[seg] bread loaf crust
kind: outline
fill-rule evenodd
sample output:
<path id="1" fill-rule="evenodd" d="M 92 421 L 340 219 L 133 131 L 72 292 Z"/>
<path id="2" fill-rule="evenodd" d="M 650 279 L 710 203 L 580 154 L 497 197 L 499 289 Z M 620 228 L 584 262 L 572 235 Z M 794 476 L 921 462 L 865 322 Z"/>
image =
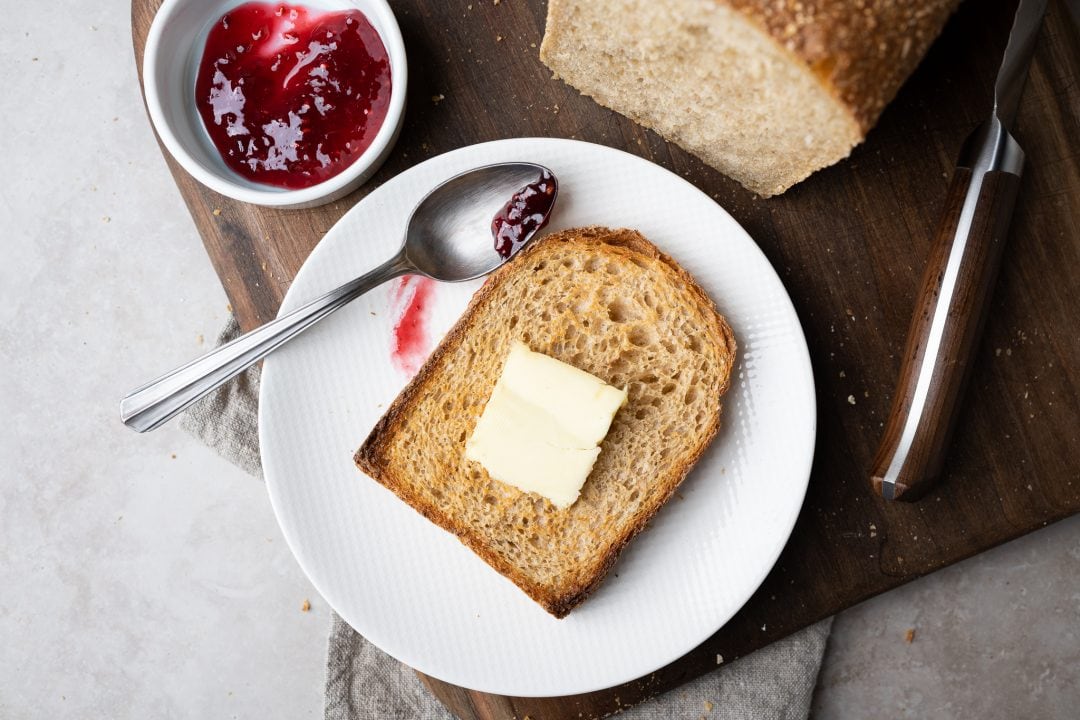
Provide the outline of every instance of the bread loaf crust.
<path id="1" fill-rule="evenodd" d="M 728 4 L 753 20 L 778 44 L 798 57 L 847 108 L 865 134 L 873 125 L 940 33 L 946 21 L 959 5 L 960 0 L 776 0 L 715 0 Z"/>
<path id="2" fill-rule="evenodd" d="M 720 421 L 720 397 L 727 389 L 737 347 L 731 329 L 704 292 L 685 271 L 637 232 L 594 227 L 563 231 L 541 239 L 491 276 L 475 295 L 468 308 L 412 380 L 398 396 L 353 457 L 358 467 L 430 520 L 452 534 L 556 617 L 564 617 L 598 586 L 628 542 L 641 531 L 672 494 L 718 432 Z M 561 245 L 575 245 L 616 258 L 642 258 L 663 263 L 683 285 L 693 311 L 704 321 L 699 333 L 702 343 L 710 343 L 724 363 L 715 385 L 715 413 L 706 420 L 685 451 L 684 459 L 665 476 L 648 480 L 653 491 L 650 501 L 634 509 L 631 517 L 613 537 L 605 537 L 603 553 L 562 576 L 557 584 L 545 583 L 494 549 L 492 538 L 448 508 L 445 503 L 435 502 L 421 490 L 424 483 L 439 482 L 435 478 L 413 477 L 400 456 L 401 436 L 408 424 L 418 422 L 418 403 L 435 388 L 445 387 L 445 366 L 470 333 L 476 333 L 479 318 L 492 311 L 490 306 L 501 285 L 525 271 L 531 262 Z M 451 456 L 454 467 L 446 467 L 446 474 L 455 476 L 449 482 L 470 482 L 460 477 L 464 448 Z M 557 526 L 560 513 L 543 500 L 545 508 L 541 513 L 549 527 Z M 502 486 L 503 493 L 515 500 L 529 495 L 509 486 Z M 469 386 L 472 378 L 452 378 L 461 387 Z M 591 475 L 582 493 L 587 494 L 590 482 L 597 482 Z M 522 327 L 527 327 L 533 321 L 521 320 Z"/>
<path id="3" fill-rule="evenodd" d="M 781 193 L 814 172 L 842 160 L 858 145 L 926 51 L 960 0 L 549 0 L 547 23 L 540 56 L 556 76 L 602 104 L 654 130 L 765 198 Z"/>

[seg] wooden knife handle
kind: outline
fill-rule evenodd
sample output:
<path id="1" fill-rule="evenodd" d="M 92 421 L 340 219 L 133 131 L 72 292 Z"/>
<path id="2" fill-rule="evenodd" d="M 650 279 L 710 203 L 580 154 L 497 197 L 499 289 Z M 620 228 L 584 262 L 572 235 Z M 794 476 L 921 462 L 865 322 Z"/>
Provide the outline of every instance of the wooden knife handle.
<path id="1" fill-rule="evenodd" d="M 933 485 L 938 476 L 951 438 L 962 396 L 989 308 L 992 287 L 997 276 L 1019 183 L 1019 174 L 999 171 L 982 172 L 959 166 L 952 179 L 944 212 L 933 242 L 905 347 L 900 377 L 880 447 L 873 462 L 871 478 L 875 492 L 886 499 L 915 500 Z"/>

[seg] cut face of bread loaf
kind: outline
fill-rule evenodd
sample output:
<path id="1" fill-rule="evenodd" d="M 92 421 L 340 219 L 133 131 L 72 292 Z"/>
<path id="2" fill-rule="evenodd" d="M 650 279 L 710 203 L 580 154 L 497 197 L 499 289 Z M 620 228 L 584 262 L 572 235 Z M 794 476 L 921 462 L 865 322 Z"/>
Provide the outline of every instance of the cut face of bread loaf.
<path id="1" fill-rule="evenodd" d="M 563 617 L 598 585 L 628 541 L 637 534 L 669 498 L 719 429 L 721 396 L 727 388 L 736 350 L 730 329 L 707 296 L 683 270 L 635 231 L 588 228 L 560 232 L 542 239 L 493 274 L 411 383 L 404 389 L 355 455 L 356 465 L 431 520 L 453 534 L 555 616 Z M 628 402 L 618 411 L 577 501 L 562 511 L 542 497 L 493 480 L 480 465 L 465 460 L 465 449 L 514 340 L 628 390 Z"/>
<path id="2" fill-rule="evenodd" d="M 682 0 L 550 0 L 540 58 L 562 79 L 586 95 L 652 129 L 762 196 L 777 195 L 813 172 L 845 158 L 864 137 L 929 47 L 960 0 Z"/>

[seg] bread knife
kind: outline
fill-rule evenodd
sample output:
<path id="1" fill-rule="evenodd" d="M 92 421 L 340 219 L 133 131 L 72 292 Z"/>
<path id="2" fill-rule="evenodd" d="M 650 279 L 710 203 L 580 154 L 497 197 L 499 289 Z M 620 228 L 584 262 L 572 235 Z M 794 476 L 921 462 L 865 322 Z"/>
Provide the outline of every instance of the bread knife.
<path id="1" fill-rule="evenodd" d="M 1009 132 L 1013 124 L 1048 0 L 1020 0 L 994 89 L 994 102 L 992 116 L 968 137 L 961 151 L 931 247 L 902 358 L 900 375 L 882 440 L 872 465 L 871 480 L 874 491 L 886 500 L 916 500 L 934 484 L 940 474 L 989 307 L 1026 155 Z"/>

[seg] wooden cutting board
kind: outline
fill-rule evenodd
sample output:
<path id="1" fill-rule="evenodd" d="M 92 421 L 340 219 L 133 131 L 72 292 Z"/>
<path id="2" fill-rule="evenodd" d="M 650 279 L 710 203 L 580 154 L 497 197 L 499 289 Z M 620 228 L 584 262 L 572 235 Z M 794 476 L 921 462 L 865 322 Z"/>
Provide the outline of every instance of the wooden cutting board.
<path id="1" fill-rule="evenodd" d="M 1015 129 L 1028 161 L 990 317 L 941 486 L 916 504 L 885 504 L 870 492 L 867 475 L 899 369 L 900 355 L 932 232 L 962 140 L 989 112 L 993 84 L 1016 2 L 966 2 L 862 146 L 847 161 L 817 174 L 780 197 L 763 201 L 654 134 L 555 81 L 537 57 L 547 8 L 543 0 L 391 0 L 408 47 L 410 82 L 406 123 L 391 159 L 365 188 L 332 205 L 305 211 L 275 211 L 233 202 L 199 185 L 165 156 L 242 327 L 249 329 L 274 317 L 292 278 L 316 243 L 346 210 L 383 181 L 436 154 L 481 141 L 523 136 L 572 137 L 630 150 L 683 176 L 713 197 L 753 235 L 783 279 L 804 325 L 814 367 L 819 407 L 817 452 L 806 502 L 789 544 L 761 588 L 733 619 L 699 648 L 647 678 L 605 691 L 565 698 L 511 698 L 477 693 L 424 677 L 429 688 L 460 718 L 571 718 L 600 716 L 661 693 L 748 653 L 876 594 L 1080 511 L 1080 140 L 1080 37 L 1061 0 L 1051 2 Z M 134 52 L 140 67 L 146 33 L 160 0 L 132 0 Z"/>

